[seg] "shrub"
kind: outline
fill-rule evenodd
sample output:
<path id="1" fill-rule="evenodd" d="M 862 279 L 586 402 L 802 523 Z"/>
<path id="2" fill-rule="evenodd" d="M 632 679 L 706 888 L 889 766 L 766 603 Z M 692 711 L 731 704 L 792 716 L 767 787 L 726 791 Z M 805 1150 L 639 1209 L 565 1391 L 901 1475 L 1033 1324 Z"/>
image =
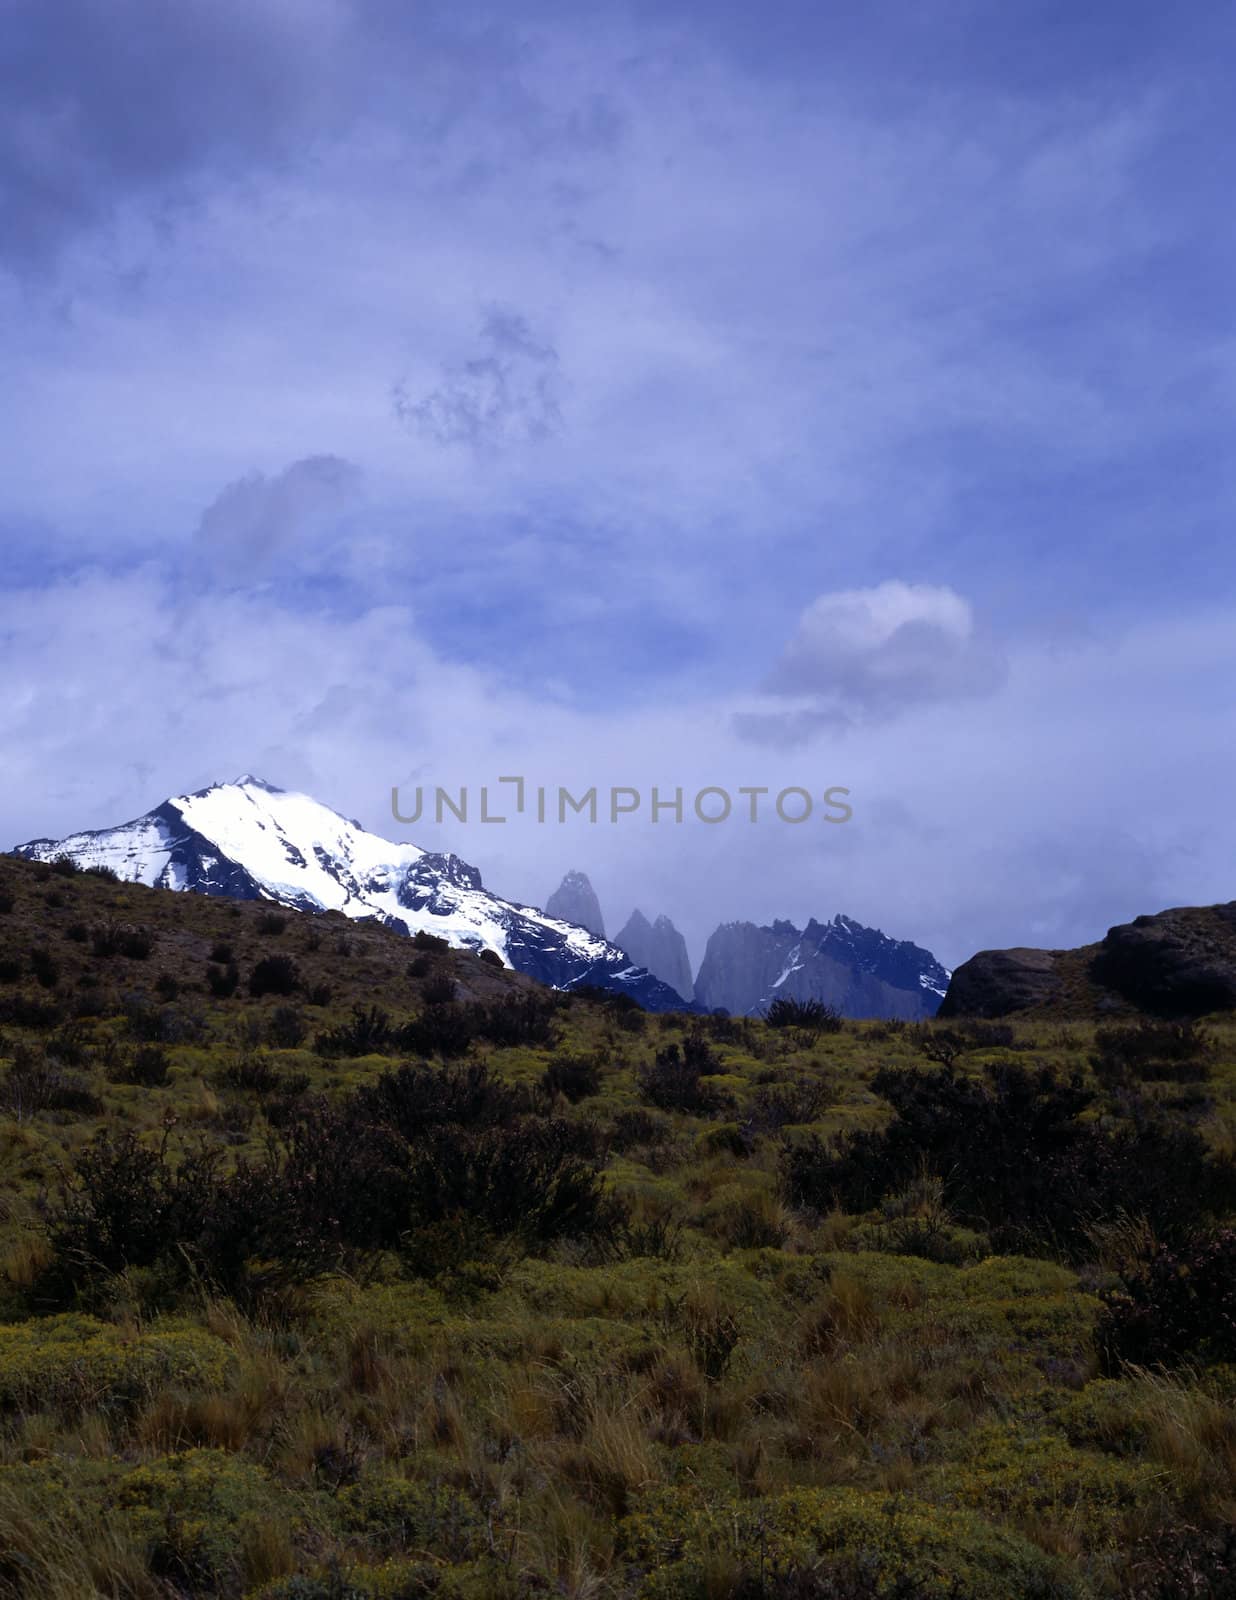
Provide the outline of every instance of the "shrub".
<path id="1" fill-rule="evenodd" d="M 1130 1272 L 1121 1288 L 1103 1292 L 1104 1309 L 1096 1333 L 1096 1339 L 1108 1370 L 1115 1370 L 1123 1362 L 1172 1365 L 1191 1358 L 1211 1362 L 1236 1362 L 1236 1230 L 1229 1228 L 1211 1234 L 1188 1237 L 1175 1248 L 1161 1246 L 1137 1270 Z"/>
<path id="2" fill-rule="evenodd" d="M 53 998 L 19 992 L 5 996 L 0 1003 L 0 1022 L 34 1030 L 44 1030 L 56 1027 L 62 1021 L 63 1011 L 59 1003 Z"/>
<path id="3" fill-rule="evenodd" d="M 562 1094 L 572 1105 L 600 1091 L 600 1073 L 603 1057 L 598 1053 L 590 1056 L 567 1055 L 557 1056 L 551 1059 L 541 1079 L 542 1086 L 549 1095 Z"/>
<path id="4" fill-rule="evenodd" d="M 422 930 L 417 932 L 412 939 L 413 947 L 420 951 L 429 952 L 444 952 L 450 948 L 449 941 Z"/>
<path id="5" fill-rule="evenodd" d="M 778 997 L 766 1009 L 764 1020 L 773 1028 L 794 1028 L 811 1035 L 840 1032 L 845 1020 L 837 1009 L 818 999 L 796 999 L 788 997 Z"/>
<path id="6" fill-rule="evenodd" d="M 166 1049 L 159 1044 L 146 1044 L 132 1052 L 124 1052 L 108 1071 L 111 1081 L 148 1087 L 159 1087 L 167 1084 L 169 1076 L 169 1061 Z"/>
<path id="7" fill-rule="evenodd" d="M 251 996 L 258 998 L 268 994 L 287 996 L 293 994 L 299 986 L 299 974 L 295 961 L 287 955 L 277 955 L 262 958 L 253 969 L 250 975 L 248 985 Z"/>
<path id="8" fill-rule="evenodd" d="M 79 863 L 71 855 L 61 853 L 54 858 L 51 864 L 51 872 L 59 876 L 66 877 L 76 876 L 81 870 Z"/>
<path id="9" fill-rule="evenodd" d="M 173 1005 L 154 1005 L 144 994 L 128 993 L 122 997 L 121 1003 L 129 1035 L 142 1042 L 175 1044 L 188 1042 L 200 1037 L 203 1029 L 201 1018 Z"/>
<path id="10" fill-rule="evenodd" d="M 262 1096 L 272 1095 L 284 1085 L 284 1075 L 265 1055 L 258 1052 L 245 1052 L 235 1061 L 230 1063 L 220 1071 L 218 1081 L 226 1088 L 255 1093 Z"/>
<path id="11" fill-rule="evenodd" d="M 426 1005 L 440 1005 L 452 1003 L 456 999 L 457 986 L 453 978 L 446 974 L 436 974 L 425 982 L 422 989 L 422 999 Z"/>
<path id="12" fill-rule="evenodd" d="M 58 1111 L 76 1115 L 95 1115 L 102 1109 L 101 1103 L 84 1078 L 66 1071 L 37 1047 L 18 1045 L 15 1051 L 13 1063 L 0 1082 L 0 1106 L 19 1120 L 46 1111 Z"/>
<path id="13" fill-rule="evenodd" d="M 97 959 L 109 959 L 117 955 L 136 960 L 143 960 L 149 958 L 154 946 L 153 934 L 147 929 L 108 922 L 92 930 L 92 952 Z"/>
<path id="14" fill-rule="evenodd" d="M 387 1012 L 372 1004 L 367 1010 L 358 1003 L 352 1007 L 352 1020 L 318 1034 L 314 1046 L 320 1055 L 327 1057 L 357 1057 L 365 1055 L 386 1053 L 394 1047 L 394 1035 Z"/>
<path id="15" fill-rule="evenodd" d="M 406 966 L 406 974 L 409 978 L 416 979 L 424 978 L 433 971 L 434 963 L 428 955 L 421 954 L 413 958 Z"/>
<path id="16" fill-rule="evenodd" d="M 59 980 L 59 970 L 50 952 L 45 947 L 33 948 L 29 953 L 29 961 L 32 974 L 42 987 L 50 989 L 55 988 Z"/>
<path id="17" fill-rule="evenodd" d="M 8 984 L 19 981 L 24 970 L 21 958 L 2 958 L 0 962 L 0 983 Z"/>
<path id="18" fill-rule="evenodd" d="M 474 1062 L 462 1066 L 437 1069 L 427 1066 L 406 1066 L 382 1073 L 376 1082 L 358 1089 L 349 1103 L 355 1116 L 364 1122 L 381 1125 L 398 1133 L 406 1142 L 415 1143 L 433 1129 L 448 1125 L 473 1129 L 509 1125 L 533 1108 L 525 1090 L 494 1080 L 483 1062 Z"/>
<path id="19" fill-rule="evenodd" d="M 488 948 L 480 951 L 477 958 L 482 962 L 497 969 L 505 969 L 506 964 L 497 952 Z"/>
<path id="20" fill-rule="evenodd" d="M 319 1008 L 326 1008 L 331 1004 L 332 992 L 330 985 L 324 983 L 320 983 L 310 987 L 306 995 L 306 999 L 309 1004 Z"/>
<path id="21" fill-rule="evenodd" d="M 212 965 L 206 968 L 206 977 L 209 990 L 215 998 L 229 998 L 235 994 L 239 986 L 240 978 L 239 968 L 234 961 L 223 967 Z"/>
<path id="22" fill-rule="evenodd" d="M 642 1069 L 638 1075 L 640 1091 L 646 1102 L 663 1110 L 676 1110 L 698 1115 L 707 1115 L 720 1109 L 725 1102 L 723 1097 L 710 1087 L 702 1084 L 700 1068 L 684 1060 L 677 1044 L 673 1043 L 657 1051 L 653 1064 Z"/>
<path id="23" fill-rule="evenodd" d="M 104 863 L 96 863 L 84 868 L 85 874 L 111 882 L 120 882 L 119 875 L 114 868 Z"/>
<path id="24" fill-rule="evenodd" d="M 280 935 L 285 931 L 288 921 L 286 915 L 273 911 L 267 911 L 260 914 L 256 920 L 256 929 L 259 934 L 274 936 Z"/>
<path id="25" fill-rule="evenodd" d="M 553 1020 L 556 1007 L 553 999 L 534 992 L 518 995 L 510 995 L 491 1003 L 476 1003 L 468 1008 L 475 1033 L 502 1047 L 548 1045 L 553 1043 Z"/>
<path id="26" fill-rule="evenodd" d="M 0 1328 L 0 1410 L 52 1408 L 78 1415 L 95 1408 L 131 1410 L 168 1381 L 190 1390 L 222 1382 L 230 1362 L 229 1347 L 206 1332 L 178 1323 L 156 1324 L 134 1336 L 85 1315 L 54 1315 Z"/>
<path id="27" fill-rule="evenodd" d="M 959 1030 L 934 1027 L 923 1027 L 918 1039 L 919 1050 L 927 1059 L 947 1068 L 951 1067 L 955 1060 L 971 1044 L 971 1039 Z"/>
<path id="28" fill-rule="evenodd" d="M 1111 1086 L 1129 1079 L 1188 1082 L 1205 1080 L 1210 1075 L 1210 1060 L 1215 1050 L 1214 1038 L 1192 1020 L 1172 1021 L 1144 1019 L 1134 1024 L 1097 1029 L 1095 1036 L 1095 1052 L 1089 1059 L 1099 1081 Z"/>
<path id="29" fill-rule="evenodd" d="M 461 1058 L 468 1052 L 475 1037 L 475 1017 L 471 1009 L 452 1003 L 429 1006 L 419 1015 L 399 1029 L 399 1047 L 413 1053 L 426 1056 L 438 1056 L 445 1060 Z"/>
<path id="30" fill-rule="evenodd" d="M 282 1005 L 275 1008 L 267 1022 L 266 1033 L 267 1041 L 273 1048 L 293 1049 L 302 1045 L 307 1033 L 307 1026 L 301 1011 L 293 1005 Z"/>
<path id="31" fill-rule="evenodd" d="M 226 940 L 218 940 L 213 944 L 210 954 L 210 961 L 225 966 L 233 962 L 234 958 L 233 946 Z"/>
<path id="32" fill-rule="evenodd" d="M 788 1125 L 812 1123 L 822 1116 L 835 1097 L 835 1086 L 831 1079 L 823 1076 L 797 1078 L 790 1083 L 760 1085 L 756 1090 L 753 1101 L 752 1121 L 761 1131 L 776 1132 Z"/>
<path id="33" fill-rule="evenodd" d="M 0 915 L 7 915 L 12 912 L 16 904 L 15 897 L 7 891 L 0 891 Z"/>
<path id="34" fill-rule="evenodd" d="M 64 936 L 67 941 L 77 943 L 89 943 L 90 933 L 86 924 L 76 920 L 65 927 Z"/>
<path id="35" fill-rule="evenodd" d="M 1158 1121 L 1136 1102 L 1127 1106 L 1127 1121 L 1113 1132 L 1080 1118 L 1094 1098 L 1077 1077 L 1064 1083 L 1044 1067 L 1034 1071 L 1004 1063 L 988 1068 L 985 1081 L 944 1073 L 882 1071 L 872 1080 L 873 1091 L 892 1102 L 895 1117 L 884 1130 L 848 1133 L 826 1144 L 817 1137 L 789 1149 L 783 1157 L 783 1185 L 790 1204 L 864 1211 L 908 1184 L 924 1169 L 947 1182 L 953 1212 L 990 1233 L 996 1248 L 1013 1250 L 1039 1241 L 1074 1250 L 1085 1247 L 1087 1225 L 1122 1211 L 1144 1213 L 1159 1230 L 1184 1227 L 1229 1204 L 1236 1189 L 1236 1176 L 1230 1160 L 1207 1160 L 1203 1141 L 1194 1129 Z"/>

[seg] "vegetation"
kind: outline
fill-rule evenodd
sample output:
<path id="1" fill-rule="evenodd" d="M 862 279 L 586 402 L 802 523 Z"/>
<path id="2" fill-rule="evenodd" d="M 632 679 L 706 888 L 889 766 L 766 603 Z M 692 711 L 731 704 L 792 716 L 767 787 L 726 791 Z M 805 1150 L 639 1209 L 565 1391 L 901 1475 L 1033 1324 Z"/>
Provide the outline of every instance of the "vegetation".
<path id="1" fill-rule="evenodd" d="M 550 995 L 507 967 L 341 918 L 144 890 L 103 875 L 0 859 L 0 1595 L 60 1600 L 218 1596 L 231 1600 L 522 1600 L 551 1595 L 602 1600 L 1173 1600 L 1236 1595 L 1236 1041 L 1232 1020 L 889 1025 L 792 1018 L 649 1018 L 609 994 Z"/>

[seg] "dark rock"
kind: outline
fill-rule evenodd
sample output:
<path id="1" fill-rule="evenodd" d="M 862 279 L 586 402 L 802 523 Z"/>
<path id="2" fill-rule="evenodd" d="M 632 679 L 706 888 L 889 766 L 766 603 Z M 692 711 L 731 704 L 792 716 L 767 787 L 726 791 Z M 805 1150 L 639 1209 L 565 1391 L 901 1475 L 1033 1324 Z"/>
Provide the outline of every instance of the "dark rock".
<path id="1" fill-rule="evenodd" d="M 955 970 L 938 1013 L 940 1017 L 960 1016 L 999 1017 L 1056 999 L 1061 994 L 1062 981 L 1056 967 L 1056 952 L 1030 948 L 981 951 Z"/>
<path id="2" fill-rule="evenodd" d="M 1236 901 L 1209 907 L 1174 908 L 1111 928 L 1097 949 L 1089 968 L 1093 980 L 1146 1011 L 1169 1016 L 1190 1016 L 1236 1008 Z"/>
<path id="3" fill-rule="evenodd" d="M 636 908 L 614 942 L 639 965 L 647 969 L 688 1000 L 693 996 L 693 981 L 685 939 L 668 917 L 661 915 L 651 924 L 641 911 Z"/>

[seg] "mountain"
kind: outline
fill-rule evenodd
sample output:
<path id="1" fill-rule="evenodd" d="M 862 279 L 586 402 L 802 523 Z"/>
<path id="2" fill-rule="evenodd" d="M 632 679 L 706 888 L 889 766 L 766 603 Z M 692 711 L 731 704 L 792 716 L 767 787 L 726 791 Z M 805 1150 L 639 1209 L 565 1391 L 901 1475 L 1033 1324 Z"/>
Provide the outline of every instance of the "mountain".
<path id="1" fill-rule="evenodd" d="M 820 999 L 848 1016 L 917 1019 L 934 1015 L 945 993 L 951 975 L 928 951 L 907 941 L 896 941 L 841 914 L 827 924 L 811 919 L 802 931 L 784 919 L 762 927 L 746 921 L 723 924 L 711 936 L 694 985 L 694 1000 L 707 1010 L 723 1007 L 735 1014 L 759 1015 L 775 998 Z"/>
<path id="2" fill-rule="evenodd" d="M 1111 927 L 1101 941 L 1066 951 L 1023 948 L 981 951 L 955 970 L 939 1015 L 997 1017 L 1032 1009 L 1064 1014 L 1089 1015 L 1136 1011 L 1165 1016 L 1193 1016 L 1236 1008 L 1236 901 L 1204 907 L 1179 907 L 1136 917 L 1132 922 Z"/>
<path id="3" fill-rule="evenodd" d="M 685 939 L 668 917 L 660 914 L 652 924 L 637 907 L 633 912 L 614 942 L 635 961 L 690 1000 L 693 995 L 694 987 Z"/>
<path id="4" fill-rule="evenodd" d="M 478 870 L 455 855 L 434 853 L 378 837 L 308 796 L 283 790 L 248 774 L 237 780 L 166 800 L 145 815 L 112 828 L 82 832 L 60 839 L 35 839 L 15 848 L 13 855 L 47 862 L 65 854 L 82 866 L 105 865 L 127 881 L 242 900 L 266 899 L 299 909 L 340 911 L 356 921 L 377 921 L 406 934 L 427 930 L 458 947 L 493 951 L 514 968 L 560 990 L 588 984 L 632 996 L 646 1010 L 665 1011 L 686 1009 L 684 998 L 614 946 L 584 928 L 538 910 L 501 899 L 484 888 Z"/>
<path id="5" fill-rule="evenodd" d="M 565 875 L 561 883 L 546 902 L 545 911 L 551 917 L 583 927 L 601 939 L 605 937 L 604 922 L 598 898 L 586 874 L 572 869 Z"/>

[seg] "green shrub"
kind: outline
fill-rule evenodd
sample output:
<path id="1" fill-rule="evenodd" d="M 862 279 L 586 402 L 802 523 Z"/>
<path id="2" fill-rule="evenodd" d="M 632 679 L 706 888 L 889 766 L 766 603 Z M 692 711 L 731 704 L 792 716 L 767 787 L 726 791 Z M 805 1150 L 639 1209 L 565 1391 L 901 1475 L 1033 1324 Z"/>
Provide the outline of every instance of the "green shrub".
<path id="1" fill-rule="evenodd" d="M 129 1408 L 146 1399 L 166 1382 L 188 1389 L 207 1389 L 221 1384 L 232 1356 L 225 1343 L 193 1325 L 175 1322 L 156 1323 L 134 1336 L 86 1315 L 68 1314 L 48 1316 L 15 1325 L 0 1325 L 0 1411 L 58 1408 L 80 1414 L 95 1408 Z"/>

